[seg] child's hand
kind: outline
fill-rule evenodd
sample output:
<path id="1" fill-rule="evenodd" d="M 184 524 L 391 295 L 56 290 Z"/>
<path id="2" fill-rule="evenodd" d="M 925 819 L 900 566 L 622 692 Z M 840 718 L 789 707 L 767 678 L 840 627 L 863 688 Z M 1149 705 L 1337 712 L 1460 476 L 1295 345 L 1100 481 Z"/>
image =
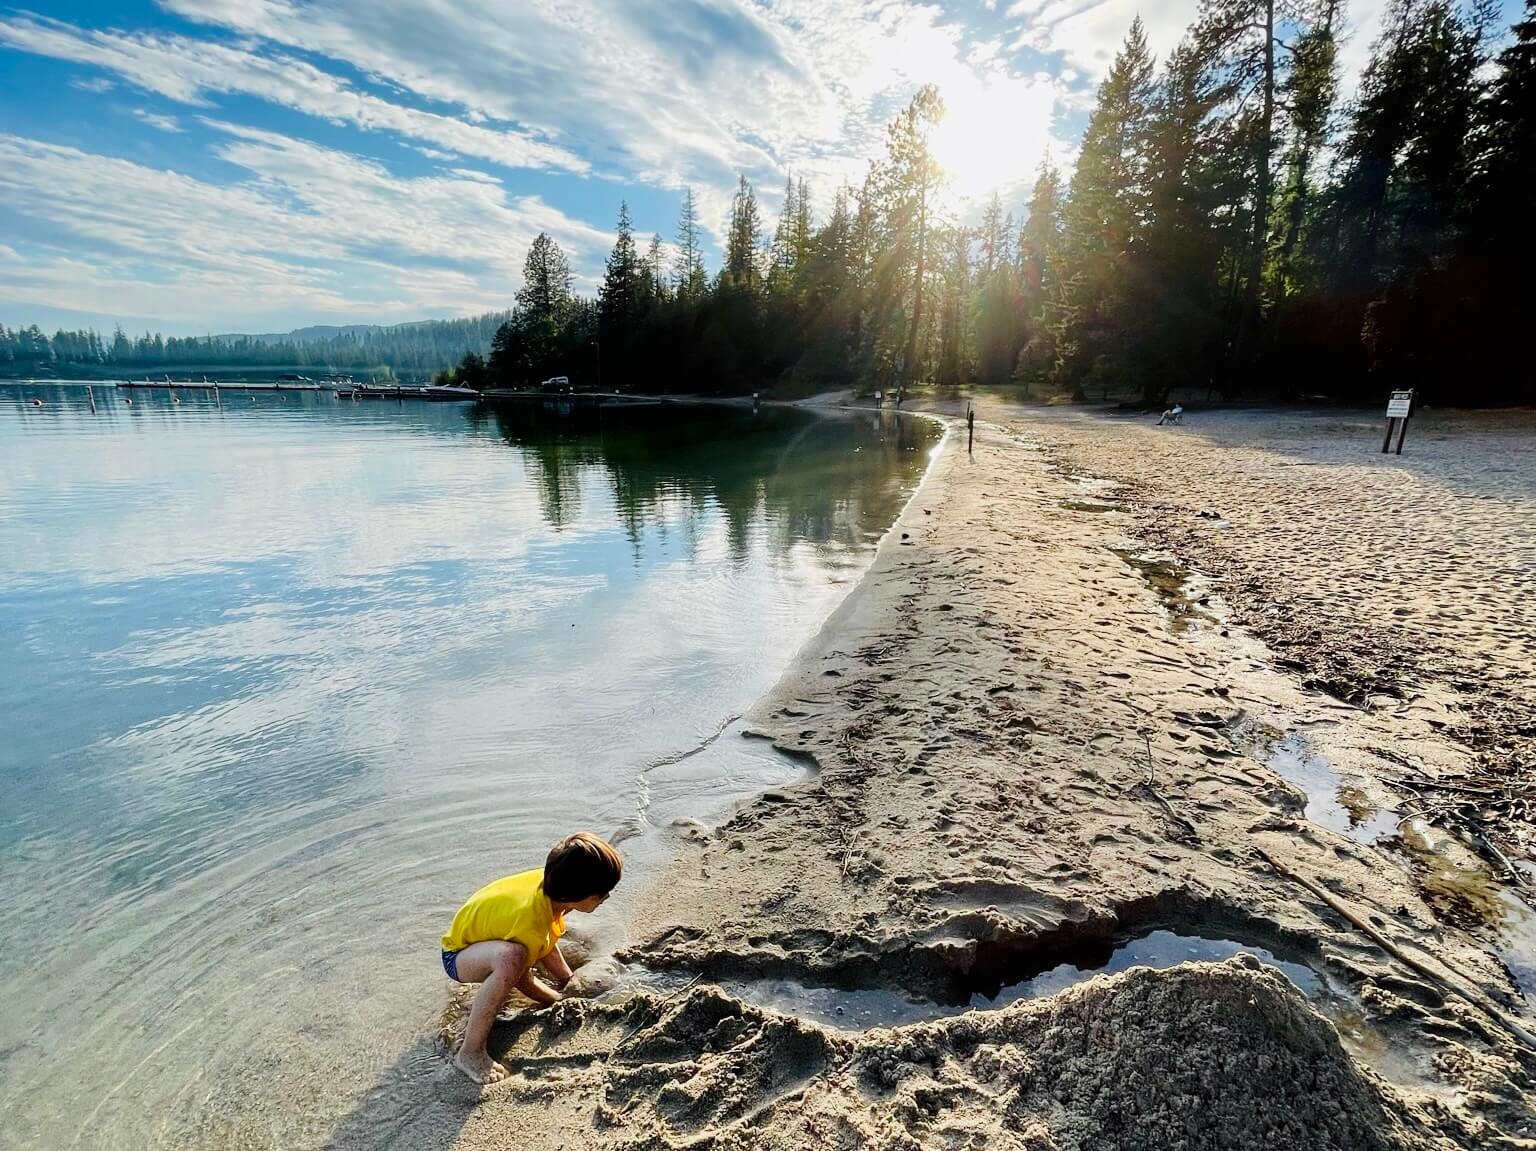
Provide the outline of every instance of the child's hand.
<path id="1" fill-rule="evenodd" d="M 565 997 L 595 998 L 611 990 L 619 981 L 621 970 L 617 962 L 610 958 L 601 958 L 593 961 L 583 966 L 566 986 L 564 990 Z"/>

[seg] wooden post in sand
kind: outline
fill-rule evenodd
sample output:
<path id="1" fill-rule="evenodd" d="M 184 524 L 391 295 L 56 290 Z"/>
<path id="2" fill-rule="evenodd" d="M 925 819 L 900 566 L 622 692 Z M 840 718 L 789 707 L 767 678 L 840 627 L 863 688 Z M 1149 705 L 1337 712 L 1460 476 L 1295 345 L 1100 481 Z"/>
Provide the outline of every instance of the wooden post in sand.
<path id="1" fill-rule="evenodd" d="M 1394 430 L 1398 430 L 1398 440 L 1395 454 L 1401 455 L 1408 419 L 1411 413 L 1414 391 L 1410 390 L 1393 391 L 1390 395 L 1387 413 L 1387 425 L 1381 453 L 1386 454 L 1389 450 Z"/>
<path id="2" fill-rule="evenodd" d="M 968 432 L 968 455 L 972 454 L 974 438 L 974 404 L 968 404 L 967 418 Z"/>

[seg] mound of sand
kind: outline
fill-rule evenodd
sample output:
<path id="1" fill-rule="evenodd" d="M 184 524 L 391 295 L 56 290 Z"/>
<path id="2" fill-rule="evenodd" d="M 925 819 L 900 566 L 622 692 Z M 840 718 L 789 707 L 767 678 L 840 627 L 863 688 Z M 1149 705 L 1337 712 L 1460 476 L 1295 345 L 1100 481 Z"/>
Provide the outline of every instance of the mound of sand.
<path id="1" fill-rule="evenodd" d="M 1354 1066 L 1335 1033 L 1282 975 L 1245 956 L 1231 961 L 1103 976 L 1055 997 L 908 1027 L 849 1035 L 749 1006 L 713 987 L 698 987 L 670 1002 L 642 995 L 623 1005 L 567 1004 L 498 1029 L 508 1064 L 518 1069 L 510 1090 L 487 1097 L 482 1109 L 526 1118 L 531 1098 L 590 1101 L 559 1135 L 569 1145 L 634 1149 L 718 1148 L 724 1151 L 786 1151 L 811 1147 L 992 1149 L 996 1151 L 1106 1151 L 1336 1148 L 1363 1151 L 1452 1147 L 1411 1120 L 1413 1109 L 1400 1098 L 1384 1104 L 1384 1087 Z"/>

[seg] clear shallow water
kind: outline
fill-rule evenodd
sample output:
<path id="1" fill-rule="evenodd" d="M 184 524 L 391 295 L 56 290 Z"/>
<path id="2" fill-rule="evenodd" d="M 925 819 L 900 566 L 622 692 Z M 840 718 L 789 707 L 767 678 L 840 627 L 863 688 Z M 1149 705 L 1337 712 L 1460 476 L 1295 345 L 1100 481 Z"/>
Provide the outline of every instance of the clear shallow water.
<path id="1" fill-rule="evenodd" d="M 926 421 L 706 409 L 593 432 L 559 432 L 458 405 L 347 404 L 312 394 L 207 397 L 206 393 L 97 393 L 93 414 L 81 389 L 0 386 L 0 1005 L 0 1146 L 320 1146 L 390 1077 L 433 1073 L 421 1045 L 445 999 L 435 940 L 458 901 L 487 878 L 538 862 L 551 839 L 576 826 L 630 834 L 686 814 L 707 817 L 799 768 L 730 729 L 857 578 L 924 469 L 936 434 Z M 618 899 L 589 925 L 611 935 L 624 916 Z M 627 841 L 637 884 L 648 860 L 645 835 Z"/>

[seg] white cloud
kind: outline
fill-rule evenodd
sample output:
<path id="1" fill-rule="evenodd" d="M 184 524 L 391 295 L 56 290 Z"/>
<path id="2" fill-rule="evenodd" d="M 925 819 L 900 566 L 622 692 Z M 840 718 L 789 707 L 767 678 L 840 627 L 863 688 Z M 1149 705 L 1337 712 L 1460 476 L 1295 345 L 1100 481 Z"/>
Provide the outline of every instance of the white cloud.
<path id="1" fill-rule="evenodd" d="M 1125 0 L 1003 0 L 1011 30 L 1000 35 L 996 16 L 978 36 L 977 10 L 918 0 L 496 0 L 224 0 L 160 0 L 162 7 L 193 22 L 182 35 L 85 28 L 38 16 L 0 14 L 0 45 L 100 68 L 114 81 L 202 111 L 217 128 L 216 156 L 245 170 L 230 186 L 191 180 L 191 221 L 178 228 L 144 190 L 147 220 L 125 209 L 110 177 L 49 197 L 42 169 L 78 168 L 84 178 L 111 171 L 108 157 L 30 156 L 21 172 L 0 173 L 0 199 L 90 246 L 56 252 L 97 264 L 138 301 L 173 299 L 169 283 L 224 276 L 232 286 L 248 265 L 263 286 L 293 276 L 294 306 L 335 314 L 350 307 L 467 309 L 506 303 L 528 241 L 541 226 L 551 230 L 589 277 L 608 243 L 607 231 L 575 221 L 545 201 L 508 192 L 509 170 L 538 169 L 697 192 L 703 226 L 721 236 L 737 172 L 745 171 L 759 187 L 770 229 L 786 172 L 807 179 L 823 212 L 840 182 L 857 182 L 884 146 L 885 126 L 922 83 L 937 83 L 951 112 L 937 143 L 955 173 L 955 211 L 968 215 L 997 186 L 1016 212 L 1043 156 L 1069 164 L 1076 142 L 1058 135 L 1063 116 L 1075 120 L 1139 10 L 1154 52 L 1164 59 L 1196 15 L 1198 0 L 1151 6 Z M 239 105 L 224 97 L 251 97 L 354 131 L 386 133 L 443 168 L 430 176 L 402 180 L 367 159 L 229 122 Z M 1386 0 L 1365 0 L 1345 68 L 1357 73 Z M 1061 55 L 1057 74 L 1022 70 L 1020 47 Z M 599 216 L 605 226 L 625 189 L 614 185 Z M 100 281 L 79 291 L 99 300 Z"/>
<path id="2" fill-rule="evenodd" d="M 663 187 L 696 186 L 704 225 L 721 234 L 736 172 L 745 170 L 767 189 L 771 203 L 786 170 L 808 178 L 825 204 L 839 182 L 860 180 L 868 160 L 883 147 L 885 123 L 924 82 L 938 83 L 956 113 L 978 118 L 961 133 L 979 140 L 982 120 L 999 138 L 986 162 L 1006 184 L 1034 170 L 1051 139 L 1050 79 L 1013 73 L 1001 49 L 971 45 L 965 27 L 933 4 L 864 0 L 834 5 L 821 0 L 688 0 L 681 6 L 656 0 L 611 0 L 575 5 L 407 0 L 391 5 L 386 19 L 366 0 L 316 0 L 301 6 L 288 0 L 164 0 L 180 15 L 280 45 L 323 54 L 422 97 L 486 117 L 537 126 L 565 140 L 581 140 L 598 171 Z M 444 67 L 444 60 L 475 60 L 473 69 Z"/>
<path id="3" fill-rule="evenodd" d="M 567 150 L 522 131 L 490 128 L 382 99 L 304 61 L 283 55 L 263 55 L 248 49 L 175 36 L 138 35 L 81 29 L 56 21 L 21 17 L 0 20 L 0 44 L 38 54 L 97 66 L 112 71 L 134 86 L 182 103 L 207 107 L 212 94 L 249 95 L 323 119 L 369 131 L 384 131 L 514 168 L 551 168 L 587 172 L 588 163 Z"/>
<path id="4" fill-rule="evenodd" d="M 1008 15 L 1023 21 L 1015 45 L 1062 53 L 1069 65 L 1097 81 L 1106 71 L 1138 15 L 1142 18 L 1150 50 L 1159 60 L 1165 59 L 1198 15 L 1198 0 L 1180 0 L 1152 6 L 1138 0 L 1019 0 L 1008 9 Z"/>
<path id="5" fill-rule="evenodd" d="M 508 306 L 527 246 L 540 230 L 548 231 L 578 259 L 593 262 L 612 242 L 609 234 L 572 219 L 535 196 L 509 197 L 501 183 L 478 172 L 398 179 L 373 162 L 281 135 L 208 120 L 223 136 L 217 154 L 250 174 L 234 184 L 218 185 L 128 161 L 19 137 L 0 135 L 0 203 L 41 226 L 13 251 L 0 254 L 0 299 L 103 313 L 165 318 L 198 317 L 220 327 L 246 316 L 279 312 L 403 320 L 431 313 L 464 313 Z"/>
<path id="6" fill-rule="evenodd" d="M 174 117 L 152 112 L 146 109 L 139 108 L 134 110 L 133 115 L 142 122 L 159 130 L 170 133 L 180 133 L 185 132 L 178 120 Z"/>

